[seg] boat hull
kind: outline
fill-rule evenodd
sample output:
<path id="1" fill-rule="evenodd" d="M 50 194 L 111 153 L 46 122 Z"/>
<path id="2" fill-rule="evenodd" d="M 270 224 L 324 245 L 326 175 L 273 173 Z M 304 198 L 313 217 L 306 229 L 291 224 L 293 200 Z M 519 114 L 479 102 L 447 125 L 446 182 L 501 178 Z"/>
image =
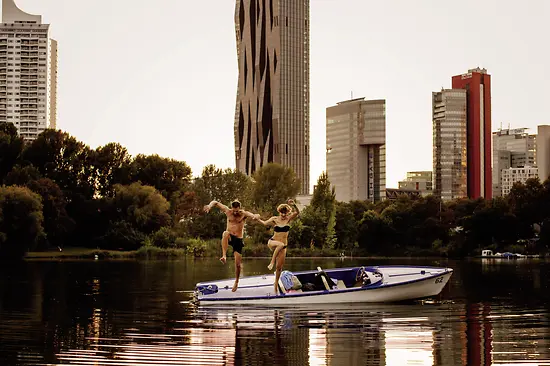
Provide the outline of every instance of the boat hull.
<path id="1" fill-rule="evenodd" d="M 273 275 L 269 275 L 245 278 L 241 280 L 238 291 L 231 292 L 233 280 L 224 280 L 197 284 L 197 288 L 212 285 L 216 286 L 217 292 L 210 294 L 204 294 L 199 291 L 195 291 L 195 298 L 201 306 L 222 305 L 277 305 L 275 306 L 344 303 L 373 303 L 396 302 L 421 299 L 436 296 L 441 292 L 448 282 L 453 272 L 452 268 L 422 267 L 385 266 L 383 267 L 371 267 L 383 274 L 385 279 L 375 286 L 340 288 L 321 291 L 301 292 L 291 292 L 276 295 L 274 292 Z M 332 276 L 331 270 L 327 270 L 327 275 Z"/>

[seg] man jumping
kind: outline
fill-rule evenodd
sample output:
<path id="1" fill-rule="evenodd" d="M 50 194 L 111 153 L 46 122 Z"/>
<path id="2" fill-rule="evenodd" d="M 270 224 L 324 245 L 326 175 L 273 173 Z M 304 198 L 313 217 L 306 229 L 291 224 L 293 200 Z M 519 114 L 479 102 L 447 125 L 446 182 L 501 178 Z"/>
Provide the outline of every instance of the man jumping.
<path id="1" fill-rule="evenodd" d="M 231 245 L 233 249 L 235 260 L 235 282 L 231 292 L 237 291 L 242 265 L 242 250 L 244 246 L 243 235 L 245 221 L 248 217 L 256 220 L 260 217 L 242 209 L 239 201 L 236 200 L 231 203 L 231 208 L 228 207 L 216 201 L 213 201 L 204 207 L 204 212 L 209 212 L 212 207 L 215 206 L 225 213 L 227 220 L 226 232 L 223 233 L 221 242 L 222 250 L 222 256 L 219 260 L 225 264 L 227 260 L 227 254 L 228 246 Z"/>

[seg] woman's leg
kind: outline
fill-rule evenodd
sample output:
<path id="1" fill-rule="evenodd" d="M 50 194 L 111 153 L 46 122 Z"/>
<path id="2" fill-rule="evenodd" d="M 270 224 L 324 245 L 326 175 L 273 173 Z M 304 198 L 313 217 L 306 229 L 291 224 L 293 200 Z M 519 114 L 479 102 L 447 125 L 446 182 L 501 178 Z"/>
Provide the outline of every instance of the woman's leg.
<path id="1" fill-rule="evenodd" d="M 270 264 L 269 264 L 267 269 L 272 270 L 275 264 L 275 260 L 276 260 L 278 254 L 282 248 L 286 246 L 283 242 L 277 241 L 270 239 L 268 242 L 268 247 L 272 250 L 274 250 Z"/>
<path id="2" fill-rule="evenodd" d="M 278 294 L 278 284 L 282 271 L 285 262 L 286 254 L 286 244 L 285 247 L 281 249 L 280 250 L 276 259 L 277 264 L 276 268 L 275 279 L 274 287 L 275 291 L 275 294 Z"/>

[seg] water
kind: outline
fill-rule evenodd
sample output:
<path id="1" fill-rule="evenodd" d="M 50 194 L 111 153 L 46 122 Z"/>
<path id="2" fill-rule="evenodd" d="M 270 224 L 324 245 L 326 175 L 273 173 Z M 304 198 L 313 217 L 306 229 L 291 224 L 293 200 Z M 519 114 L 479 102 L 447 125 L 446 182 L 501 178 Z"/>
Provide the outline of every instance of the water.
<path id="1" fill-rule="evenodd" d="M 287 269 L 296 270 L 370 264 L 406 264 L 448 266 L 455 269 L 455 273 L 441 295 L 433 301 L 399 305 L 328 306 L 316 309 L 298 308 L 197 308 L 189 303 L 195 282 L 233 276 L 233 261 L 224 267 L 216 259 L 163 261 L 76 261 L 28 262 L 18 268 L 0 268 L 0 365 L 362 365 L 550 365 L 549 263 L 541 260 L 482 260 L 463 261 L 427 260 L 378 260 L 374 262 L 351 259 L 291 259 L 287 260 Z M 245 275 L 264 274 L 268 259 L 245 258 Z"/>

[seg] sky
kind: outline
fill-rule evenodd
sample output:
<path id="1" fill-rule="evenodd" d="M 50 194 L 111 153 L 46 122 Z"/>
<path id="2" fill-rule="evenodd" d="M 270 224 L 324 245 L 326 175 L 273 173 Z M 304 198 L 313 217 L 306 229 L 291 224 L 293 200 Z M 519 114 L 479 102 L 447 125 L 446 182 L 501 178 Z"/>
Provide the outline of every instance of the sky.
<path id="1" fill-rule="evenodd" d="M 310 8 L 311 68 L 310 72 L 311 158 L 311 181 L 313 185 L 325 167 L 325 109 L 349 97 L 386 100 L 387 187 L 396 187 L 407 171 L 432 170 L 432 139 L 431 92 L 451 87 L 451 77 L 478 66 L 487 69 L 492 78 L 492 130 L 510 125 L 514 128 L 527 127 L 535 134 L 537 125 L 550 123 L 550 117 L 546 107 L 550 100 L 550 21 L 550 0 L 470 0 L 452 1 L 430 0 L 311 0 Z M 221 168 L 235 168 L 233 127 L 237 81 L 237 64 L 233 0 L 15 0 L 24 12 L 43 15 L 43 22 L 51 24 L 52 36 L 59 41 L 58 98 L 58 127 L 94 148 L 113 141 L 121 143 L 132 154 L 154 154 L 186 161 L 197 176 L 208 163 Z"/>

